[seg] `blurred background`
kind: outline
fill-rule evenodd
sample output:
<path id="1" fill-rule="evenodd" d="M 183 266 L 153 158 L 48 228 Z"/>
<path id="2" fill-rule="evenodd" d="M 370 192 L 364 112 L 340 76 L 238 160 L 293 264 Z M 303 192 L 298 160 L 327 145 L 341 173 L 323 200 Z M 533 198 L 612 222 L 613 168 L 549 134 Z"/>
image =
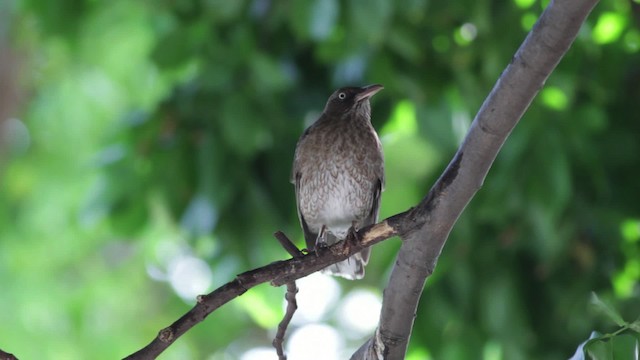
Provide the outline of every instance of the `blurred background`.
<path id="1" fill-rule="evenodd" d="M 364 0 L 340 1 L 205 0 L 107 1 L 79 0 L 0 0 L 0 348 L 24 359 L 111 359 L 124 357 L 143 346 L 193 305 L 195 297 L 232 280 L 235 274 L 288 257 L 271 234 L 280 229 L 303 245 L 289 175 L 295 144 L 303 129 L 317 118 L 332 90 L 344 85 L 383 84 L 386 89 L 373 98 L 373 124 L 381 135 L 386 157 L 387 186 L 382 199 L 382 219 L 415 205 L 427 192 L 452 157 L 480 105 L 548 2 L 535 0 L 491 1 Z M 573 45 L 502 149 L 482 188 L 459 219 L 421 299 L 407 359 L 567 359 L 593 331 L 608 333 L 619 327 L 592 307 L 592 291 L 630 322 L 640 316 L 640 85 L 640 3 L 627 0 L 603 0 L 595 9 Z M 374 331 L 383 290 L 401 241 L 392 239 L 376 246 L 365 279 L 354 283 L 317 274 L 300 281 L 299 308 L 285 340 L 290 359 L 345 359 Z M 171 346 L 161 359 L 275 359 L 270 343 L 283 313 L 285 289 L 262 285 L 223 307 Z"/>

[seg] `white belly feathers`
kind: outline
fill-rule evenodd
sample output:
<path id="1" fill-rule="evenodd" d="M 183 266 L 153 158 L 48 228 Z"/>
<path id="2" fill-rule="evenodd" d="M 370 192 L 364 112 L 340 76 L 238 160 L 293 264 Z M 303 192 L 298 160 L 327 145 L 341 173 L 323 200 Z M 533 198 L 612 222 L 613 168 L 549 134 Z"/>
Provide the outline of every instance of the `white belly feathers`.
<path id="1" fill-rule="evenodd" d="M 372 185 L 365 179 L 355 177 L 348 171 L 339 172 L 331 171 L 319 171 L 319 174 L 307 174 L 309 181 L 302 181 L 301 196 L 300 210 L 305 216 L 305 220 L 313 232 L 318 232 L 323 224 L 339 239 L 345 238 L 353 221 L 359 222 L 369 214 L 372 204 L 368 200 L 372 196 L 362 193 L 364 189 L 372 189 Z M 307 198 L 309 201 L 302 200 Z"/>

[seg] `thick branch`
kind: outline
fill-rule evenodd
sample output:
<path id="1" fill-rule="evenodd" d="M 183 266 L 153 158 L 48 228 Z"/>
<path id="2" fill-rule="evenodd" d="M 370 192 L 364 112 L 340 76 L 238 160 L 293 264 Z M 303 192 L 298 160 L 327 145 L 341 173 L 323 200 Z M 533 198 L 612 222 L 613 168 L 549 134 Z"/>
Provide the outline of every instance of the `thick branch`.
<path id="1" fill-rule="evenodd" d="M 426 278 L 432 273 L 449 233 L 463 210 L 482 184 L 502 145 L 550 74 L 573 42 L 581 25 L 598 0 L 555 0 L 550 3 L 496 84 L 475 118 L 463 143 L 454 158 L 428 195 L 412 214 L 416 218 L 425 218 L 423 225 L 417 231 L 401 234 L 404 240 L 384 295 L 379 328 L 374 337 L 370 339 L 353 355 L 352 359 L 402 359 L 405 355 L 418 303 Z"/>
<path id="2" fill-rule="evenodd" d="M 1 350 L 0 351 L 0 360 L 19 360 L 13 354 L 5 352 Z"/>

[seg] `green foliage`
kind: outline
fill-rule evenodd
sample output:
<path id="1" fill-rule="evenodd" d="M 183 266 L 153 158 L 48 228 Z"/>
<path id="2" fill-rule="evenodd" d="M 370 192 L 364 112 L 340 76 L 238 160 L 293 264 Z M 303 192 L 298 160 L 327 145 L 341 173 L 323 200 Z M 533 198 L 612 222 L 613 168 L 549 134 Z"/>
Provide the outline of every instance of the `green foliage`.
<path id="1" fill-rule="evenodd" d="M 596 311 L 604 315 L 610 321 L 614 322 L 619 328 L 614 332 L 607 334 L 601 334 L 595 331 L 590 336 L 589 340 L 580 345 L 576 353 L 571 360 L 588 359 L 598 360 L 619 359 L 630 359 L 638 357 L 638 353 L 640 346 L 640 317 L 632 323 L 627 323 L 617 311 L 610 305 L 601 299 L 594 293 L 592 296 L 592 303 Z"/>
<path id="2" fill-rule="evenodd" d="M 117 359 L 139 348 L 193 305 L 193 291 L 205 292 L 232 279 L 234 274 L 287 257 L 270 234 L 280 229 L 302 244 L 289 176 L 296 139 L 322 109 L 329 94 L 340 85 L 382 83 L 386 89 L 373 99 L 373 121 L 384 142 L 387 178 L 380 216 L 387 217 L 418 203 L 452 157 L 478 108 L 547 2 L 536 0 L 432 2 L 422 0 L 200 1 L 159 1 L 17 0 L 9 13 L 10 44 L 20 53 L 25 96 L 20 113 L 13 115 L 26 125 L 31 146 L 18 152 L 0 170 L 0 325 L 0 347 L 23 358 L 78 359 Z M 604 0 L 593 13 L 572 48 L 504 146 L 482 189 L 459 220 L 422 297 L 408 354 L 413 359 L 566 359 L 592 331 L 616 335 L 596 335 L 585 348 L 593 357 L 628 354 L 637 338 L 637 323 L 624 322 L 639 317 L 640 237 L 638 116 L 640 39 L 631 1 Z M 261 286 L 216 312 L 162 355 L 167 359 L 240 357 L 247 349 L 269 345 L 281 313 L 284 290 Z M 364 281 L 339 283 L 345 296 L 358 287 L 382 290 L 400 244 L 394 239 L 376 247 Z M 369 334 L 354 335 L 340 326 L 340 303 L 318 320 L 338 327 L 350 350 Z M 589 311 L 592 291 L 609 300 L 618 328 Z M 195 280 L 193 290 L 179 279 Z"/>

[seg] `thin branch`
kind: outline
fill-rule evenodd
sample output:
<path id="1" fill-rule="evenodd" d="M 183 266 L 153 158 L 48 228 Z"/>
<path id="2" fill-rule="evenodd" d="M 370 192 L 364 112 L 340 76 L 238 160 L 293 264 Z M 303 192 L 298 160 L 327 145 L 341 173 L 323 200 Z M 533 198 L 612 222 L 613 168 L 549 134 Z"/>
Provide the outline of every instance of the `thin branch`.
<path id="1" fill-rule="evenodd" d="M 297 308 L 296 294 L 299 291 L 294 280 L 293 282 L 287 283 L 287 291 L 285 295 L 285 298 L 287 302 L 287 306 L 285 314 L 282 321 L 279 323 L 277 332 L 275 337 L 273 341 L 273 346 L 275 347 L 279 360 L 286 360 L 287 358 L 284 352 L 283 347 L 284 337 L 288 326 Z"/>
<path id="2" fill-rule="evenodd" d="M 402 231 L 414 228 L 420 225 L 420 219 L 413 217 L 412 212 L 408 211 L 388 218 L 377 224 L 363 228 L 358 233 L 361 243 L 345 245 L 344 241 L 331 246 L 325 251 L 309 253 L 298 258 L 275 262 L 265 266 L 237 275 L 235 279 L 206 295 L 199 296 L 194 307 L 171 325 L 161 330 L 156 338 L 145 347 L 130 355 L 125 359 L 154 359 L 184 333 L 203 320 L 211 313 L 248 290 L 262 283 L 269 282 L 275 286 L 280 286 L 294 281 L 317 271 L 329 265 L 343 260 L 367 247 L 397 235 Z"/>
<path id="3" fill-rule="evenodd" d="M 297 308 L 296 295 L 298 291 L 295 281 L 293 281 L 286 284 L 287 290 L 285 294 L 285 298 L 287 302 L 287 307 L 282 321 L 279 323 L 276 335 L 272 343 L 280 360 L 286 360 L 287 358 L 284 352 L 283 346 L 285 334 L 288 326 Z M 286 251 L 295 258 L 298 259 L 304 255 L 283 232 L 277 231 L 274 235 Z"/>
<path id="4" fill-rule="evenodd" d="M 548 6 L 498 81 L 476 116 L 463 143 L 446 170 L 417 209 L 415 216 L 427 219 L 417 231 L 402 234 L 403 242 L 384 295 L 379 326 L 374 335 L 353 355 L 351 359 L 401 359 L 405 357 L 419 298 L 422 293 L 426 279 L 433 272 L 442 249 L 454 224 L 463 210 L 482 185 L 486 176 L 502 145 L 550 74 L 573 42 L 582 24 L 598 0 L 554 0 Z"/>
<path id="5" fill-rule="evenodd" d="M 305 255 L 304 254 L 304 253 L 298 249 L 288 237 L 281 231 L 278 231 L 274 233 L 274 237 L 278 240 L 283 248 L 294 258 L 299 258 Z"/>

